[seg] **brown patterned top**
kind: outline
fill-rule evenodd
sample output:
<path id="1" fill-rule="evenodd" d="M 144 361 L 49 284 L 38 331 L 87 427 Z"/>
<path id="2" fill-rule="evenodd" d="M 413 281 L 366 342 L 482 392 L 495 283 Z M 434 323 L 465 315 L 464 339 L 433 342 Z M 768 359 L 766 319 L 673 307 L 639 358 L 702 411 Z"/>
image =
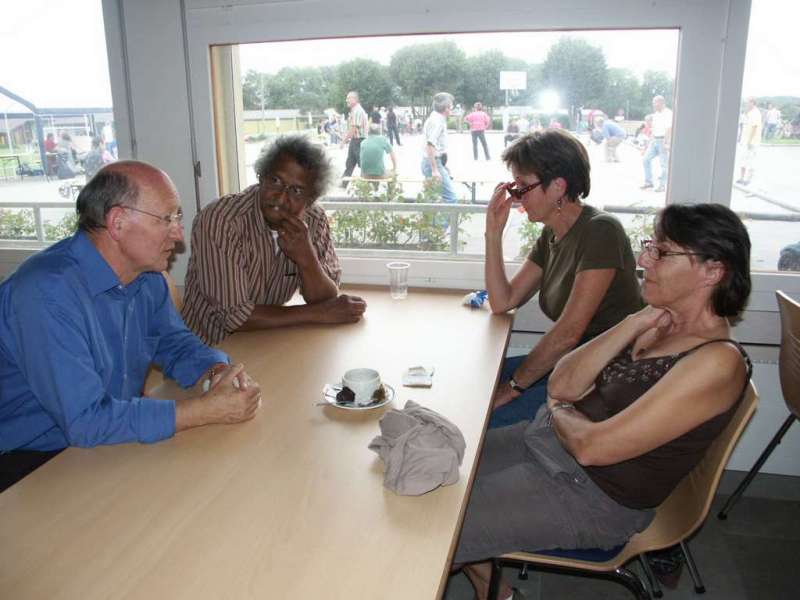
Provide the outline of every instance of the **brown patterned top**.
<path id="1" fill-rule="evenodd" d="M 576 408 L 594 422 L 605 420 L 624 410 L 656 384 L 679 360 L 710 343 L 727 342 L 735 345 L 740 352 L 747 367 L 747 377 L 739 399 L 726 411 L 710 419 L 675 439 L 642 455 L 615 464 L 603 466 L 588 466 L 584 468 L 593 481 L 609 496 L 624 506 L 640 509 L 654 507 L 661 503 L 703 456 L 714 439 L 720 434 L 732 417 L 745 391 L 752 372 L 752 364 L 742 346 L 733 340 L 719 339 L 705 342 L 686 351 L 665 356 L 634 359 L 631 345 L 613 359 L 595 379 L 595 388 L 581 401 L 575 404 Z"/>
<path id="2" fill-rule="evenodd" d="M 258 185 L 253 185 L 239 193 L 225 196 L 205 207 L 194 220 L 191 239 L 191 249 L 182 314 L 187 325 L 207 344 L 217 344 L 245 323 L 256 305 L 280 305 L 288 301 L 299 287 L 302 292 L 302 282 L 295 264 L 279 250 L 273 231 L 268 226 L 260 210 Z M 306 209 L 304 220 L 307 224 L 313 245 L 325 273 L 339 285 L 341 270 L 332 240 L 328 220 L 323 208 L 315 203 Z"/>

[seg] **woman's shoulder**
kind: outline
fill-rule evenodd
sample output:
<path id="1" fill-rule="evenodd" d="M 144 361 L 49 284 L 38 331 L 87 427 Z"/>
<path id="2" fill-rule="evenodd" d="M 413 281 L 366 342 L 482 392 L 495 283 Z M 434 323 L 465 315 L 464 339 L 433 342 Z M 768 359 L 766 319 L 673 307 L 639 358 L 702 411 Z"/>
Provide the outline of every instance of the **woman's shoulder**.
<path id="1" fill-rule="evenodd" d="M 611 214 L 590 205 L 586 205 L 583 210 L 583 213 L 588 227 L 603 228 L 611 227 L 615 230 L 625 231 L 621 223 L 617 217 Z"/>
<path id="2" fill-rule="evenodd" d="M 706 369 L 720 368 L 725 372 L 738 369 L 739 366 L 745 366 L 749 372 L 751 368 L 751 361 L 744 347 L 737 341 L 727 336 L 720 336 L 697 343 L 690 348 L 680 353 L 680 357 L 692 357 Z"/>
<path id="3" fill-rule="evenodd" d="M 586 205 L 581 216 L 582 223 L 583 221 L 581 236 L 585 243 L 590 245 L 600 243 L 607 244 L 609 240 L 615 240 L 617 245 L 629 243 L 626 232 L 620 221 L 614 216 L 589 205 Z"/>

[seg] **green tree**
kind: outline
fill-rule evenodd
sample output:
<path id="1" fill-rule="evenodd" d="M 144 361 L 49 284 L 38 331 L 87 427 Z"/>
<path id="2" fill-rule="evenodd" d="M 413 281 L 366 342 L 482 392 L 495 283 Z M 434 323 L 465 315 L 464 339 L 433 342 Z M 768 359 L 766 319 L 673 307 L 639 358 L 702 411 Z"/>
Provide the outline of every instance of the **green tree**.
<path id="1" fill-rule="evenodd" d="M 358 92 L 362 106 L 368 111 L 374 106 L 385 106 L 393 103 L 393 87 L 391 83 L 387 67 L 375 61 L 371 60 L 358 58 L 338 65 L 335 69 L 335 73 L 329 88 L 326 104 L 334 107 L 341 112 L 346 112 L 345 96 L 349 91 L 354 90 Z"/>
<path id="2" fill-rule="evenodd" d="M 465 53 L 452 41 L 445 41 L 408 46 L 395 52 L 391 59 L 389 69 L 393 82 L 401 88 L 403 94 L 413 107 L 423 107 L 422 116 L 428 115 L 433 94 L 440 92 L 448 92 L 456 96 L 461 96 L 467 63 Z"/>
<path id="3" fill-rule="evenodd" d="M 655 71 L 649 70 L 644 73 L 640 90 L 638 106 L 637 111 L 641 113 L 642 118 L 653 111 L 652 106 L 652 98 L 656 95 L 660 95 L 664 96 L 667 107 L 672 107 L 673 92 L 674 82 L 668 73 L 661 71 Z"/>
<path id="4" fill-rule="evenodd" d="M 279 109 L 298 109 L 302 112 L 320 113 L 327 105 L 328 90 L 331 83 L 326 77 L 322 69 L 315 67 L 287 67 L 282 69 L 274 76 L 270 78 L 269 94 L 270 98 L 269 107 Z"/>
<path id="5" fill-rule="evenodd" d="M 613 117 L 619 109 L 623 109 L 627 119 L 641 119 L 645 116 L 639 111 L 640 82 L 637 76 L 630 69 L 608 68 L 608 81 L 606 90 L 597 106 L 608 115 Z"/>
<path id="6" fill-rule="evenodd" d="M 264 98 L 264 103 L 265 107 L 269 106 L 270 75 L 265 73 L 261 73 L 251 69 L 247 71 L 242 83 L 242 93 L 243 105 L 245 110 L 256 110 L 261 109 L 262 91 Z"/>
<path id="7" fill-rule="evenodd" d="M 505 92 L 500 90 L 499 83 L 500 71 L 507 70 L 508 59 L 500 50 L 491 50 L 486 52 L 467 58 L 464 79 L 461 94 L 467 113 L 474 102 L 480 102 L 487 108 L 505 105 Z"/>
<path id="8" fill-rule="evenodd" d="M 573 109 L 598 102 L 605 92 L 608 76 L 606 61 L 603 50 L 580 38 L 564 37 L 551 47 L 543 65 L 543 77 L 545 84 L 558 92 L 561 99 L 563 108 Z"/>

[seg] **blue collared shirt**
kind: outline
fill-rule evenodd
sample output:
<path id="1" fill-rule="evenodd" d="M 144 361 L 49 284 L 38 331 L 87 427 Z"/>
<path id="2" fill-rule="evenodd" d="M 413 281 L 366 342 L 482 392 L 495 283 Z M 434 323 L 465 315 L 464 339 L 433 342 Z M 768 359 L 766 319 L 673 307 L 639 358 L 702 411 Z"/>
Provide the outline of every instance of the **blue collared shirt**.
<path id="1" fill-rule="evenodd" d="M 223 352 L 207 347 L 187 329 L 172 303 L 165 280 L 160 273 L 144 273 L 125 286 L 82 231 L 29 258 L 0 287 L 0 452 L 17 449 L 42 450 L 131 442 L 155 442 L 173 436 L 175 431 L 175 401 L 141 396 L 148 368 L 153 362 L 183 387 L 192 386 L 212 364 L 229 360 Z"/>

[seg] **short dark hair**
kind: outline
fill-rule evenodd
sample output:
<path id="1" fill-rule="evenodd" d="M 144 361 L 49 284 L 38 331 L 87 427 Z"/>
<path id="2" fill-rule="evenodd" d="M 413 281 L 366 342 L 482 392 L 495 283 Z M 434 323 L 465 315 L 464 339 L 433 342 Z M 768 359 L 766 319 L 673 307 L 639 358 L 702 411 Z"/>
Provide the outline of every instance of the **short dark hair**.
<path id="1" fill-rule="evenodd" d="M 712 302 L 715 313 L 720 316 L 738 319 L 745 307 L 751 291 L 750 264 L 751 243 L 748 232 L 741 220 L 731 209 L 720 204 L 702 203 L 698 204 L 671 204 L 661 211 L 656 219 L 655 234 L 658 241 L 667 239 L 692 252 L 698 253 L 702 259 L 719 261 L 725 268 L 725 274 L 716 287 L 712 295 Z"/>
<path id="2" fill-rule="evenodd" d="M 566 196 L 573 201 L 587 197 L 590 192 L 590 164 L 588 155 L 583 145 L 571 134 L 559 129 L 549 129 L 523 135 L 503 152 L 502 159 L 508 168 L 513 165 L 524 174 L 534 173 L 539 179 L 545 189 L 556 178 L 563 178 L 567 183 Z"/>
<path id="3" fill-rule="evenodd" d="M 322 146 L 311 141 L 304 135 L 295 134 L 277 137 L 270 145 L 264 147 L 254 165 L 254 169 L 259 179 L 273 171 L 279 162 L 287 158 L 294 160 L 305 170 L 310 172 L 312 184 L 309 204 L 324 194 L 331 185 L 333 176 L 333 167 Z"/>
<path id="4" fill-rule="evenodd" d="M 138 201 L 140 190 L 139 186 L 134 179 L 115 169 L 102 169 L 96 173 L 81 190 L 76 201 L 76 211 L 78 215 L 78 230 L 92 231 L 105 228 L 105 218 L 111 208 L 121 205 L 128 206 L 135 206 Z"/>

